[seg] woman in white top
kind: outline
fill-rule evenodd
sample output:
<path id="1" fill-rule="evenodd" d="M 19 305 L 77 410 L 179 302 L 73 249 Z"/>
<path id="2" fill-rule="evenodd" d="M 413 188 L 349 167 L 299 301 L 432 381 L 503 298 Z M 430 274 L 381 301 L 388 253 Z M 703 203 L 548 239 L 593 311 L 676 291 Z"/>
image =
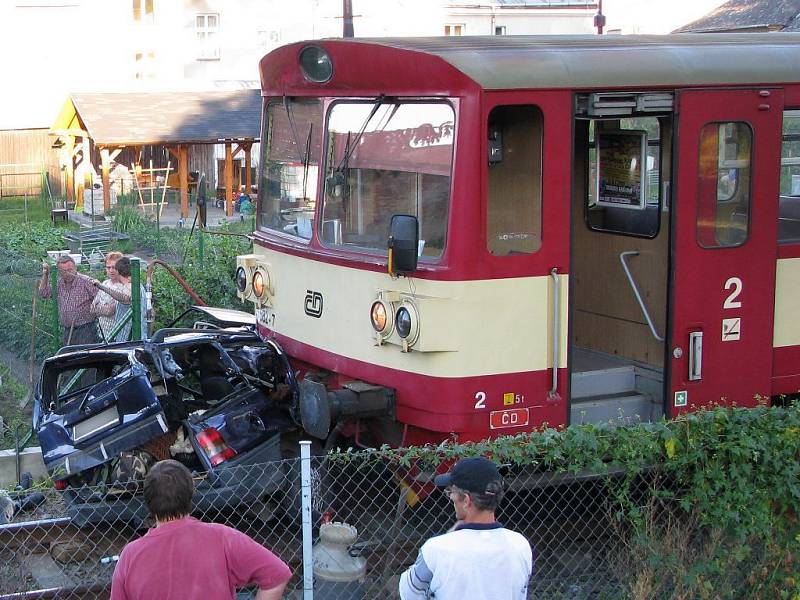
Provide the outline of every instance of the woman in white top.
<path id="1" fill-rule="evenodd" d="M 124 255 L 120 252 L 114 251 L 107 254 L 105 260 L 105 266 L 107 278 L 98 292 L 91 306 L 91 313 L 97 317 L 103 340 L 110 343 L 112 331 L 116 322 L 116 316 L 118 301 L 111 296 L 106 290 L 110 290 L 122 292 L 126 291 L 126 286 L 116 269 L 116 263 Z"/>

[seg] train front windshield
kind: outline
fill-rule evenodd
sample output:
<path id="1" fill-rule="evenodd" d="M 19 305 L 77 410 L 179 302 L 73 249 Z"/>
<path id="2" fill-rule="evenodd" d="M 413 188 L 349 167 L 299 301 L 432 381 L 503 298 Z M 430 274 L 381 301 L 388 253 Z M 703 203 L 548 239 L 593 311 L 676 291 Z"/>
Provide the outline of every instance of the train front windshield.
<path id="1" fill-rule="evenodd" d="M 260 230 L 280 232 L 305 239 L 311 239 L 320 155 L 320 132 L 322 128 L 322 102 L 318 99 L 305 100 L 284 98 L 267 103 L 263 120 L 261 170 L 259 186 L 259 205 L 258 226 Z"/>
<path id="2" fill-rule="evenodd" d="M 323 192 L 321 196 L 321 226 L 316 230 L 321 243 L 330 247 L 374 254 L 385 254 L 390 220 L 393 214 L 416 215 L 420 222 L 420 257 L 434 259 L 441 255 L 445 246 L 449 205 L 454 132 L 454 112 L 451 104 L 440 102 L 369 99 L 354 101 L 337 101 L 330 105 L 325 133 Z M 263 175 L 266 190 L 261 204 L 260 227 L 310 239 L 315 226 L 315 202 L 320 153 L 317 133 L 321 119 L 321 107 L 317 102 L 270 102 L 267 111 L 267 126 Z"/>

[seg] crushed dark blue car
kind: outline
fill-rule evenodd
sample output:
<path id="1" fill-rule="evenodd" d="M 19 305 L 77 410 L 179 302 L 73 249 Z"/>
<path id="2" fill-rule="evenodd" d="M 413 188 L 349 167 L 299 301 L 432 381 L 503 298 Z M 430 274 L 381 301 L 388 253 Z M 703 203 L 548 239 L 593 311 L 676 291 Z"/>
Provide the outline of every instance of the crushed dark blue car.
<path id="1" fill-rule="evenodd" d="M 33 424 L 40 441 L 44 461 L 57 489 L 61 489 L 71 515 L 77 524 L 117 519 L 142 522 L 148 514 L 141 498 L 141 482 L 148 469 L 159 460 L 171 458 L 184 463 L 197 476 L 196 511 L 201 512 L 242 504 L 253 505 L 279 490 L 287 475 L 278 469 L 268 474 L 262 469 L 233 468 L 280 460 L 284 434 L 301 431 L 297 407 L 297 385 L 284 353 L 275 343 L 262 341 L 255 332 L 253 315 L 232 311 L 203 308 L 203 319 L 190 328 L 174 327 L 158 331 L 151 340 L 115 344 L 66 347 L 44 362 L 34 405 Z"/>

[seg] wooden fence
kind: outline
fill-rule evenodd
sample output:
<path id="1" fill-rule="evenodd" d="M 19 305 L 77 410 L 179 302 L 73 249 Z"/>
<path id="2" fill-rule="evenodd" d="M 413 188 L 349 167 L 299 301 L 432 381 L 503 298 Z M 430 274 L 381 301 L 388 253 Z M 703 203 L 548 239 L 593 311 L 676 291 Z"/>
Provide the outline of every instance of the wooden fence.
<path id="1" fill-rule="evenodd" d="M 52 196 L 60 196 L 62 192 L 62 183 L 57 150 L 52 148 L 53 137 L 49 135 L 47 129 L 30 129 L 28 130 L 0 130 L 0 197 L 31 195 L 37 195 L 41 192 L 47 193 L 42 189 L 43 173 L 47 173 Z"/>

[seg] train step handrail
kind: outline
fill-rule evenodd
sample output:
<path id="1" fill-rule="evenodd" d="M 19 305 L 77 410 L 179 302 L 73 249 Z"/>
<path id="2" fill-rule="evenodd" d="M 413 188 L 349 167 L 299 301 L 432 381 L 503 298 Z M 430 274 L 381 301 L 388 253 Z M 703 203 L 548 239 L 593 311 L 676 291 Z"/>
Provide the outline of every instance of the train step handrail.
<path id="1" fill-rule="evenodd" d="M 663 342 L 665 338 L 659 335 L 656 329 L 652 319 L 640 293 L 626 260 L 626 256 L 637 256 L 641 253 L 638 251 L 623 251 L 619 256 L 623 269 L 638 303 L 652 334 L 659 342 Z"/>

